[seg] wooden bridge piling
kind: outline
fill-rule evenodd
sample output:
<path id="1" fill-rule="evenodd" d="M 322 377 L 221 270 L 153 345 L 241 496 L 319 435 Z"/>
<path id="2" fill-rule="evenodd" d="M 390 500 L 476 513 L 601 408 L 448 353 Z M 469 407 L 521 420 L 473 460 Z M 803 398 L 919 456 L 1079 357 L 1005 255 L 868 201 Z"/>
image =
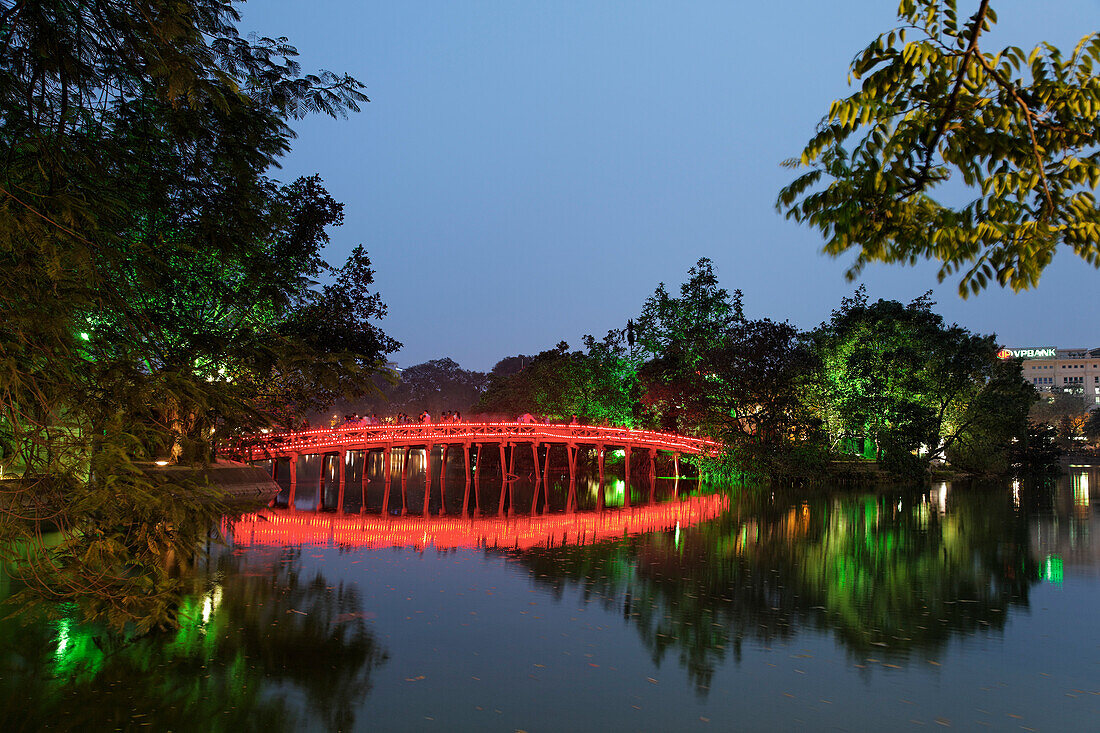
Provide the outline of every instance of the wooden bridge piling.
<path id="1" fill-rule="evenodd" d="M 502 442 L 499 445 L 499 451 L 501 482 L 500 496 L 498 502 L 498 516 L 503 516 L 506 496 L 509 485 L 507 473 L 506 448 L 506 443 Z"/>
<path id="2" fill-rule="evenodd" d="M 534 487 L 532 494 L 531 514 L 534 515 L 536 512 L 541 484 L 540 469 L 540 465 L 538 453 L 539 445 L 537 442 L 532 442 L 531 446 L 533 459 L 533 465 Z"/>
<path id="3" fill-rule="evenodd" d="M 465 473 L 465 484 L 461 514 L 462 517 L 468 517 L 468 512 L 471 484 L 471 469 L 470 467 L 472 446 L 469 441 L 463 441 L 463 450 Z"/>
<path id="4" fill-rule="evenodd" d="M 474 516 L 480 516 L 481 512 L 480 505 L 480 473 L 482 461 L 482 457 L 483 443 L 476 443 L 477 449 L 474 476 Z"/>
<path id="5" fill-rule="evenodd" d="M 654 501 L 657 480 L 656 465 L 656 449 L 651 448 L 649 451 L 649 500 L 650 502 Z"/>
<path id="6" fill-rule="evenodd" d="M 290 463 L 290 485 L 288 503 L 289 508 L 293 511 L 296 497 L 298 465 L 299 453 L 292 453 Z"/>
<path id="7" fill-rule="evenodd" d="M 550 453 L 552 449 L 552 445 L 548 442 L 546 445 L 543 473 L 544 512 L 549 512 L 550 508 L 550 497 L 549 493 L 550 485 Z"/>
<path id="8" fill-rule="evenodd" d="M 336 512 L 342 515 L 344 511 L 347 460 L 351 453 L 350 451 L 342 450 L 339 454 L 339 481 L 337 503 Z M 364 454 L 362 461 L 365 463 L 370 452 Z"/>
<path id="9" fill-rule="evenodd" d="M 631 446 L 628 444 L 624 446 L 624 507 L 630 508 L 631 504 Z"/>
<path id="10" fill-rule="evenodd" d="M 391 459 L 392 447 L 387 445 L 384 449 L 383 458 L 383 500 L 382 511 L 383 515 L 388 515 L 388 509 L 392 478 L 392 470 Z M 363 499 L 361 513 L 365 513 L 366 506 L 367 484 L 367 475 L 364 470 L 363 489 Z"/>
<path id="11" fill-rule="evenodd" d="M 515 486 L 517 477 L 515 472 L 516 452 L 518 445 L 510 442 L 508 445 L 509 463 L 508 476 L 508 516 L 514 516 L 515 512 Z"/>
<path id="12" fill-rule="evenodd" d="M 596 507 L 598 511 L 602 511 L 605 503 L 604 491 L 605 481 L 605 446 L 602 444 L 597 444 L 596 450 L 597 454 L 598 470 L 598 478 L 597 501 Z"/>
<path id="13" fill-rule="evenodd" d="M 412 449 L 406 446 L 403 450 L 402 461 L 401 490 L 401 515 L 404 516 L 407 514 L 408 501 L 407 503 L 407 485 L 408 475 L 409 457 Z"/>
<path id="14" fill-rule="evenodd" d="M 449 444 L 445 443 L 442 446 L 441 457 L 440 480 L 440 488 L 441 500 L 440 515 L 446 515 L 446 504 L 445 491 L 447 467 L 447 459 Z"/>
<path id="15" fill-rule="evenodd" d="M 572 443 L 567 444 L 569 470 L 570 472 L 570 480 L 567 501 L 567 512 L 574 512 L 576 508 L 576 470 L 578 446 Z"/>

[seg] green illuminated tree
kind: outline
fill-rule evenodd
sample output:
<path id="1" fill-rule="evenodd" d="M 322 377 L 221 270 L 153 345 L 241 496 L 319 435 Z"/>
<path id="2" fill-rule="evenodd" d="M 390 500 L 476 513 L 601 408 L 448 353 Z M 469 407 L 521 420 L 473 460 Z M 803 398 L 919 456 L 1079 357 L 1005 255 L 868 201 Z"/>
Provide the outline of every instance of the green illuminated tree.
<path id="1" fill-rule="evenodd" d="M 790 217 L 822 231 L 826 253 L 836 256 L 855 250 L 856 258 L 847 275 L 853 279 L 869 262 L 912 263 L 925 258 L 940 261 L 939 280 L 960 272 L 959 294 L 976 293 L 991 282 L 1017 290 L 1033 288 L 1058 249 L 1069 250 L 1094 266 L 1100 266 L 1100 215 L 1093 192 L 1100 179 L 1100 85 L 1100 34 L 1089 33 L 1067 54 L 1045 42 L 1028 51 L 1012 46 L 988 53 L 980 43 L 997 19 L 989 0 L 980 0 L 970 17 L 959 17 L 956 0 L 902 0 L 897 11 L 902 26 L 875 39 L 851 64 L 851 75 L 861 86 L 853 95 L 833 102 L 815 134 L 789 168 L 809 168 L 780 192 L 776 206 Z"/>
<path id="2" fill-rule="evenodd" d="M 944 324 L 927 295 L 908 304 L 882 300 L 870 304 L 862 288 L 811 335 L 813 348 L 822 366 L 813 388 L 804 393 L 807 403 L 830 432 L 830 446 L 843 452 L 843 438 L 865 441 L 874 447 L 872 455 L 897 473 L 917 473 L 932 459 L 943 456 L 964 435 L 972 448 L 992 454 L 1007 450 L 1007 444 L 1026 428 L 1026 411 L 1035 394 L 1023 381 L 1018 365 L 1001 366 L 995 336 L 977 336 L 958 326 Z M 984 442 L 977 440 L 979 426 L 985 424 Z M 1000 419 L 1003 431 L 991 428 Z M 999 407 L 998 397 L 1007 401 Z"/>
<path id="3" fill-rule="evenodd" d="M 89 613 L 143 626 L 174 624 L 178 583 L 170 571 L 170 557 L 186 557 L 220 510 L 215 494 L 182 472 L 158 482 L 138 462 L 152 458 L 205 459 L 212 426 L 252 427 L 277 420 L 271 402 L 304 399 L 315 382 L 322 397 L 367 386 L 393 343 L 368 322 L 384 310 L 370 290 L 370 261 L 358 250 L 343 268 L 331 271 L 321 259 L 326 227 L 340 223 L 341 210 L 314 177 L 283 186 L 266 175 L 290 147 L 292 121 L 311 112 L 342 116 L 366 101 L 361 84 L 347 75 L 301 73 L 294 48 L 283 39 L 244 40 L 237 35 L 235 3 L 223 0 L 50 2 L 0 2 L 0 363 L 0 456 L 8 482 L 0 509 L 0 539 L 39 543 L 37 521 L 61 526 L 66 537 L 29 576 L 52 599 L 92 598 Z"/>

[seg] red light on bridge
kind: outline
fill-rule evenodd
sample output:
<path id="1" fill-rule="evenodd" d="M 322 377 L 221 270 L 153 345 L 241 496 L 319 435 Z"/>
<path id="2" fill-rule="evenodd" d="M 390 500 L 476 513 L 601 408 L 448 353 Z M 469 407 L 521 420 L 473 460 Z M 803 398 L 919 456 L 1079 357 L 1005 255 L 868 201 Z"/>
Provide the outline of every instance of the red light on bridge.
<path id="1" fill-rule="evenodd" d="M 721 447 L 717 441 L 655 431 L 616 427 L 573 425 L 551 425 L 535 423 L 432 423 L 371 426 L 357 426 L 279 433 L 268 433 L 239 441 L 227 452 L 235 453 L 245 460 L 282 456 L 295 453 L 319 453 L 342 450 L 358 450 L 396 445 L 515 442 L 522 443 L 558 443 L 615 446 L 629 446 L 633 448 L 663 450 L 675 453 L 717 455 Z"/>

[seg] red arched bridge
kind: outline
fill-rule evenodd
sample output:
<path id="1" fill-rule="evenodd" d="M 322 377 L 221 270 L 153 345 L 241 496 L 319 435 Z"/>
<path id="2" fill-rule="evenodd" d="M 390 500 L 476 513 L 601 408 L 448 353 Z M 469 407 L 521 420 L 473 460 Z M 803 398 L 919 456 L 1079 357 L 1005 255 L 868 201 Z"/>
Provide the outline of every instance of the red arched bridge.
<path id="1" fill-rule="evenodd" d="M 517 448 L 530 445 L 536 487 L 535 504 L 540 486 L 549 504 L 549 486 L 545 478 L 550 472 L 551 450 L 564 448 L 570 484 L 566 510 L 576 507 L 577 456 L 581 448 L 593 449 L 596 453 L 600 485 L 604 482 L 604 460 L 607 449 L 621 449 L 624 453 L 624 482 L 629 488 L 633 450 L 648 453 L 648 476 L 656 478 L 656 461 L 659 453 L 671 454 L 675 477 L 680 477 L 679 460 L 681 455 L 716 456 L 721 448 L 716 441 L 661 432 L 617 427 L 518 423 L 440 423 L 356 426 L 254 435 L 236 442 L 228 452 L 245 461 L 273 460 L 273 472 L 279 458 L 290 460 L 289 504 L 292 508 L 299 472 L 299 461 L 303 456 L 338 455 L 340 498 L 337 505 L 342 508 L 347 452 L 381 451 L 383 460 L 382 475 L 386 477 L 382 510 L 388 512 L 393 450 L 400 450 L 402 510 L 407 506 L 404 501 L 409 463 L 406 459 L 410 450 L 423 449 L 428 457 L 437 446 L 441 449 L 441 466 L 446 467 L 448 450 L 460 449 L 463 455 L 467 494 L 471 483 L 479 483 L 485 448 L 495 446 L 499 452 L 502 493 L 516 480 L 515 467 Z M 427 515 L 432 476 L 430 460 L 425 460 L 424 514 Z M 627 490 L 624 502 L 629 506 L 630 496 Z M 469 504 L 464 499 L 463 512 Z"/>

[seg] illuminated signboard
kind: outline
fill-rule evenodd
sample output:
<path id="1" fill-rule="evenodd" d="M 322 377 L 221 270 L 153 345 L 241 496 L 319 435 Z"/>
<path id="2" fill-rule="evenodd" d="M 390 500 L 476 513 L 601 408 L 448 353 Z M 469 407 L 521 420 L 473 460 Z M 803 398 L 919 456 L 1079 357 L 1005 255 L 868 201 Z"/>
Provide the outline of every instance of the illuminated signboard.
<path id="1" fill-rule="evenodd" d="M 1002 359 L 1011 359 L 1015 358 L 1024 359 L 1035 359 L 1056 358 L 1056 350 L 1053 346 L 1049 348 L 1028 348 L 1014 349 L 1004 348 L 998 352 L 998 357 Z"/>

